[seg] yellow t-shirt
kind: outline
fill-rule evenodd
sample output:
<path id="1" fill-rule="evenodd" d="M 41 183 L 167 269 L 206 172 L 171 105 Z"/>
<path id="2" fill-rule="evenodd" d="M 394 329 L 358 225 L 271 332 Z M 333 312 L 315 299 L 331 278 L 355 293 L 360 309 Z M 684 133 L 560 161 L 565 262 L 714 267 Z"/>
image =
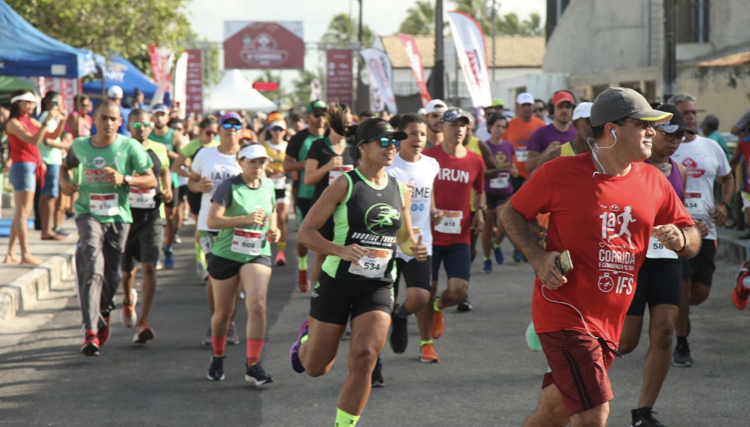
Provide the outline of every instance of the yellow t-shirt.
<path id="1" fill-rule="evenodd" d="M 283 164 L 285 157 L 286 145 L 288 144 L 284 141 L 281 145 L 274 145 L 269 141 L 265 141 L 264 146 L 268 155 L 272 159 L 269 165 L 269 168 L 279 172 L 284 172 Z"/>

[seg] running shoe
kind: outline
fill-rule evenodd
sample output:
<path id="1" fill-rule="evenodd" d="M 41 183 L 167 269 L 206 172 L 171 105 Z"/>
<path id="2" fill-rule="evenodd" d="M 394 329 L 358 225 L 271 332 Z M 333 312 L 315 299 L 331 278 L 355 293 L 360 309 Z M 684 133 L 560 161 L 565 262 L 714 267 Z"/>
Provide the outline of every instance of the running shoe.
<path id="1" fill-rule="evenodd" d="M 493 252 L 495 257 L 495 259 L 498 265 L 502 265 L 504 262 L 504 255 L 501 247 L 499 246 L 495 248 L 493 248 Z"/>
<path id="2" fill-rule="evenodd" d="M 407 328 L 408 320 L 408 316 L 402 318 L 402 317 L 395 315 L 396 310 L 394 310 L 394 314 L 392 316 L 392 328 L 390 338 L 390 343 L 395 354 L 403 354 L 408 344 L 408 333 Z M 396 308 L 401 307 L 400 303 Z"/>
<path id="3" fill-rule="evenodd" d="M 227 333 L 226 340 L 227 344 L 234 345 L 240 344 L 240 340 L 236 333 L 235 322 L 233 322 L 235 321 L 231 322 Z"/>
<path id="4" fill-rule="evenodd" d="M 218 357 L 216 356 L 212 356 L 210 366 L 208 371 L 207 378 L 212 381 L 221 381 L 225 379 L 224 371 L 223 367 L 225 356 Z"/>
<path id="5" fill-rule="evenodd" d="M 482 272 L 486 274 L 492 273 L 492 261 L 489 259 L 485 259 L 483 265 L 483 267 Z"/>
<path id="6" fill-rule="evenodd" d="M 205 346 L 211 346 L 213 345 L 211 329 L 210 323 L 208 327 L 208 328 L 202 340 L 202 344 Z"/>
<path id="7" fill-rule="evenodd" d="M 260 386 L 264 384 L 274 382 L 271 376 L 265 372 L 259 361 L 251 366 L 246 366 L 246 373 L 245 378 L 246 382 L 253 383 L 254 386 Z"/>
<path id="8" fill-rule="evenodd" d="M 382 365 L 380 356 L 379 356 L 376 364 L 373 371 L 371 381 L 371 388 L 381 388 L 385 386 L 384 379 L 382 373 Z"/>
<path id="9" fill-rule="evenodd" d="M 175 265 L 174 255 L 172 251 L 168 252 L 164 252 L 164 268 L 167 269 L 173 269 Z"/>
<path id="10" fill-rule="evenodd" d="M 164 268 L 164 266 L 161 260 L 157 260 L 155 265 L 155 269 L 158 271 L 163 270 Z"/>
<path id="11" fill-rule="evenodd" d="M 100 345 L 99 340 L 96 333 L 91 330 L 87 330 L 84 342 L 81 348 L 81 353 L 85 356 L 99 356 L 99 349 Z"/>
<path id="12" fill-rule="evenodd" d="M 136 329 L 133 339 L 133 344 L 144 344 L 148 341 L 154 339 L 154 334 L 150 327 L 146 323 L 142 322 Z"/>
<path id="13" fill-rule="evenodd" d="M 460 312 L 467 312 L 473 310 L 473 306 L 469 300 L 467 295 L 466 295 L 463 301 L 457 305 L 457 311 Z"/>
<path id="14" fill-rule="evenodd" d="M 240 300 L 244 300 L 246 299 L 246 295 L 244 291 L 241 291 L 239 297 Z"/>
<path id="15" fill-rule="evenodd" d="M 285 266 L 286 264 L 286 260 L 285 256 L 283 252 L 277 252 L 276 258 L 275 262 L 277 266 Z"/>
<path id="16" fill-rule="evenodd" d="M 127 328 L 132 328 L 137 322 L 137 313 L 135 309 L 136 308 L 138 293 L 133 287 L 131 290 L 131 303 L 127 304 L 123 303 L 122 309 L 120 314 L 120 318 L 123 325 Z"/>
<path id="17" fill-rule="evenodd" d="M 659 421 L 652 415 L 657 412 L 649 411 L 639 414 L 636 408 L 631 411 L 632 418 L 631 427 L 667 427 Z"/>
<path id="18" fill-rule="evenodd" d="M 300 373 L 305 372 L 305 369 L 300 360 L 298 354 L 301 343 L 302 338 L 308 334 L 309 324 L 309 320 L 305 320 L 302 324 L 299 331 L 297 340 L 293 344 L 290 349 L 290 353 L 289 354 L 292 367 L 295 372 Z"/>
<path id="19" fill-rule="evenodd" d="M 307 291 L 309 287 L 309 283 L 306 270 L 302 270 L 298 272 L 298 283 L 297 281 L 298 287 L 302 293 Z"/>
<path id="20" fill-rule="evenodd" d="M 419 357 L 419 361 L 425 363 L 439 363 L 439 357 L 435 351 L 433 342 L 428 344 L 421 345 Z"/>
<path id="21" fill-rule="evenodd" d="M 182 242 L 182 240 L 179 235 L 175 234 L 174 239 L 174 243 L 177 244 L 181 244 Z"/>
<path id="22" fill-rule="evenodd" d="M 744 284 L 744 279 L 750 274 L 747 270 L 743 268 L 740 272 L 737 278 L 735 287 L 732 293 L 732 300 L 736 308 L 740 310 L 744 310 L 746 308 L 750 294 L 750 288 L 747 288 Z"/>
<path id="23" fill-rule="evenodd" d="M 441 337 L 444 331 L 444 315 L 443 311 L 435 311 L 433 307 L 433 315 L 431 331 L 431 336 L 433 339 L 437 339 Z"/>
<path id="24" fill-rule="evenodd" d="M 693 361 L 691 357 L 689 345 L 682 346 L 678 344 L 675 348 L 673 355 L 673 360 L 672 365 L 678 367 L 690 367 L 693 365 Z"/>
<path id="25" fill-rule="evenodd" d="M 103 346 L 107 341 L 110 335 L 110 313 L 105 313 L 107 314 L 102 313 L 103 318 L 105 325 L 104 327 L 99 329 L 97 333 L 98 342 L 98 346 Z"/>
<path id="26" fill-rule="evenodd" d="M 56 234 L 62 236 L 67 237 L 71 234 L 59 227 L 56 228 L 52 230 L 56 233 Z"/>

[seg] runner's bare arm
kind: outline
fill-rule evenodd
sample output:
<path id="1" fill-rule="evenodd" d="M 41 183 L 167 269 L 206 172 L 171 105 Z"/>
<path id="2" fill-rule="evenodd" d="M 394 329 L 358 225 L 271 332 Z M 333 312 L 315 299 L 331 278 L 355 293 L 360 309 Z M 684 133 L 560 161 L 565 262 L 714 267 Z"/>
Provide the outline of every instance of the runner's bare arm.
<path id="1" fill-rule="evenodd" d="M 348 179 L 344 176 L 340 176 L 324 191 L 318 200 L 312 207 L 299 228 L 298 235 L 298 242 L 315 252 L 327 255 L 335 255 L 346 261 L 358 261 L 365 252 L 363 248 L 358 245 L 354 244 L 347 246 L 342 246 L 334 243 L 326 239 L 320 234 L 319 230 L 331 216 L 334 212 L 337 206 L 345 201 L 349 186 Z"/>
<path id="2" fill-rule="evenodd" d="M 180 153 L 175 160 L 170 170 L 180 176 L 188 178 L 190 177 L 189 171 L 186 171 L 182 168 L 185 163 L 187 158 L 182 154 Z"/>
<path id="3" fill-rule="evenodd" d="M 556 289 L 563 285 L 567 280 L 556 267 L 555 258 L 561 254 L 553 251 L 548 252 L 544 250 L 529 226 L 529 222 L 512 206 L 512 199 L 506 205 L 501 214 L 501 219 L 510 240 L 527 258 L 534 269 L 537 276 L 543 285 L 549 289 Z"/>
<path id="4" fill-rule="evenodd" d="M 411 187 L 401 183 L 404 201 L 402 209 L 402 220 L 401 225 L 398 231 L 397 239 L 397 243 L 400 249 L 407 255 L 415 257 L 418 261 L 422 261 L 426 260 L 427 254 L 427 248 L 422 244 L 421 232 L 419 238 L 414 236 L 410 212 L 412 193 Z"/>
<path id="5" fill-rule="evenodd" d="M 475 193 L 473 200 L 473 204 L 477 209 L 472 222 L 471 227 L 477 234 L 482 231 L 485 225 L 486 210 L 480 208 L 484 207 L 486 203 L 486 197 L 485 193 Z"/>
<path id="6" fill-rule="evenodd" d="M 554 149 L 549 150 L 542 154 L 537 163 L 535 170 L 542 166 L 544 164 L 554 159 L 558 158 L 561 154 L 561 150 L 559 145 Z M 530 176 L 533 171 L 528 175 Z"/>
<path id="7" fill-rule="evenodd" d="M 36 134 L 31 134 L 23 127 L 18 119 L 12 118 L 6 122 L 6 131 L 9 135 L 13 135 L 17 137 L 22 141 L 29 144 L 38 146 L 46 136 L 46 128 L 42 125 Z"/>
<path id="8" fill-rule="evenodd" d="M 734 193 L 734 178 L 731 172 L 727 175 L 717 178 L 717 182 L 721 187 L 722 202 L 711 210 L 711 214 L 714 219 L 715 224 L 720 227 L 724 225 L 728 216 L 728 209 L 727 205 L 731 204 Z"/>
<path id="9" fill-rule="evenodd" d="M 733 172 L 735 171 L 741 160 L 742 156 L 740 149 L 736 149 L 733 154 L 729 162 L 730 166 L 730 170 Z"/>
<path id="10" fill-rule="evenodd" d="M 308 158 L 305 163 L 305 176 L 304 181 L 305 185 L 311 186 L 316 184 L 327 176 L 328 172 L 329 172 L 336 167 L 341 166 L 343 161 L 341 156 L 336 156 L 324 165 L 320 165 L 317 159 Z"/>
<path id="11" fill-rule="evenodd" d="M 690 258 L 697 254 L 701 245 L 701 237 L 696 226 L 692 226 L 681 228 L 673 224 L 654 227 L 653 233 L 658 240 L 668 249 L 675 251 L 682 257 Z"/>
<path id="12" fill-rule="evenodd" d="M 490 178 L 494 178 L 498 176 L 499 171 L 496 163 L 493 157 L 490 149 L 485 142 L 480 140 L 479 143 L 480 150 L 485 166 L 485 177 Z"/>
<path id="13" fill-rule="evenodd" d="M 61 165 L 59 171 L 61 191 L 65 194 L 70 196 L 71 195 L 78 191 L 78 185 L 70 181 L 70 177 L 69 170 L 66 165 L 64 160 Z"/>
<path id="14" fill-rule="evenodd" d="M 269 241 L 272 243 L 277 243 L 279 240 L 281 235 L 277 225 L 278 223 L 278 217 L 279 213 L 274 204 L 273 212 L 271 216 L 271 220 L 270 225 L 268 232 Z"/>
<path id="15" fill-rule="evenodd" d="M 143 174 L 132 176 L 129 185 L 132 186 L 145 189 L 156 188 L 157 184 L 157 180 L 151 169 L 147 169 Z M 116 170 L 110 167 L 104 167 L 102 170 L 108 183 L 114 185 L 123 185 L 125 182 L 123 174 Z"/>
<path id="16" fill-rule="evenodd" d="M 283 164 L 285 172 L 291 172 L 300 170 L 305 167 L 305 161 L 297 161 L 297 159 L 287 155 L 284 160 Z"/>
<path id="17" fill-rule="evenodd" d="M 207 226 L 212 229 L 219 229 L 234 228 L 244 226 L 262 226 L 266 215 L 261 211 L 257 211 L 250 215 L 246 215 L 233 217 L 227 217 L 223 215 L 226 213 L 226 208 L 216 202 L 212 202 L 207 219 Z"/>
<path id="18" fill-rule="evenodd" d="M 172 198 L 173 198 L 171 173 L 169 168 L 162 168 L 159 173 L 162 185 L 162 199 L 166 202 L 171 202 Z"/>

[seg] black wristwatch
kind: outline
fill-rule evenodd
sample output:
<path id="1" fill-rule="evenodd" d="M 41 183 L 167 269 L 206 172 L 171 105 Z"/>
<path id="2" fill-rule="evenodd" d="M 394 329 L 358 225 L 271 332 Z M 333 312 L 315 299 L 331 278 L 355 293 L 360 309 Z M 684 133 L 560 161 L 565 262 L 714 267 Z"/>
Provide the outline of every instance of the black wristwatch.
<path id="1" fill-rule="evenodd" d="M 727 211 L 730 211 L 731 209 L 731 207 L 729 203 L 722 201 L 721 204 L 727 208 Z"/>

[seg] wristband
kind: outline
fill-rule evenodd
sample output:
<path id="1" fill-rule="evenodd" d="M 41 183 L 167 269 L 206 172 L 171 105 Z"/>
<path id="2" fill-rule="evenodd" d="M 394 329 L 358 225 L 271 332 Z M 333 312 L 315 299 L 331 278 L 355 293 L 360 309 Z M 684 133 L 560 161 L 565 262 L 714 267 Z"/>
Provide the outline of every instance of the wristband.
<path id="1" fill-rule="evenodd" d="M 681 233 L 683 237 L 683 247 L 679 250 L 675 252 L 681 252 L 685 250 L 687 243 L 686 237 L 684 231 L 680 228 L 677 229 L 681 232 Z"/>
<path id="2" fill-rule="evenodd" d="M 726 202 L 722 201 L 721 204 L 722 206 L 723 204 L 724 208 L 725 206 L 728 212 L 732 209 L 730 209 L 730 205 Z"/>

